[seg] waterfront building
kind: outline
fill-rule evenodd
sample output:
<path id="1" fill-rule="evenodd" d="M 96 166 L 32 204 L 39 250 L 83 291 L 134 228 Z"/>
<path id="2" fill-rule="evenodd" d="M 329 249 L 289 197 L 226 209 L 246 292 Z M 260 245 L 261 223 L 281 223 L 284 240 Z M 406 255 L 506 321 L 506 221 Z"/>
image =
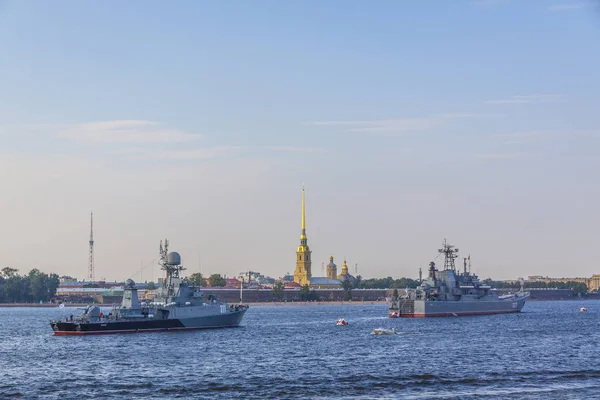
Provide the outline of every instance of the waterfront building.
<path id="1" fill-rule="evenodd" d="M 302 208 L 301 227 L 300 244 L 297 249 L 296 266 L 294 274 L 294 282 L 295 282 L 302 286 L 310 283 L 312 275 L 311 272 L 311 252 L 307 243 L 305 212 L 305 196 L 304 185 L 302 188 Z"/>
<path id="2" fill-rule="evenodd" d="M 588 281 L 587 285 L 588 291 L 600 291 L 600 274 L 593 274 L 591 278 Z"/>
<path id="3" fill-rule="evenodd" d="M 337 279 L 337 267 L 333 260 L 333 256 L 331 254 L 329 263 L 327 266 L 327 278 L 332 279 Z"/>
<path id="4" fill-rule="evenodd" d="M 340 282 L 344 281 L 348 281 L 352 282 L 356 281 L 356 278 L 349 273 L 347 263 L 345 258 L 344 260 L 344 264 L 343 264 L 341 273 L 337 278 Z"/>
<path id="5" fill-rule="evenodd" d="M 528 276 L 528 282 L 543 282 L 548 284 L 557 283 L 564 283 L 569 282 L 584 283 L 586 286 L 589 292 L 596 290 L 596 291 L 600 290 L 600 274 L 594 274 L 591 278 L 579 277 L 565 277 L 557 278 L 545 276 Z"/>
<path id="6" fill-rule="evenodd" d="M 345 260 L 341 275 L 337 276 L 337 267 L 333 261 L 333 256 L 330 256 L 330 262 L 327 267 L 327 277 L 313 277 L 311 273 L 311 252 L 307 242 L 306 225 L 305 200 L 305 192 L 303 186 L 302 191 L 302 206 L 301 227 L 300 244 L 297 249 L 296 264 L 293 281 L 300 286 L 308 285 L 312 288 L 317 289 L 327 289 L 340 288 L 341 280 L 350 280 L 354 282 L 355 278 L 349 274 L 347 265 Z"/>

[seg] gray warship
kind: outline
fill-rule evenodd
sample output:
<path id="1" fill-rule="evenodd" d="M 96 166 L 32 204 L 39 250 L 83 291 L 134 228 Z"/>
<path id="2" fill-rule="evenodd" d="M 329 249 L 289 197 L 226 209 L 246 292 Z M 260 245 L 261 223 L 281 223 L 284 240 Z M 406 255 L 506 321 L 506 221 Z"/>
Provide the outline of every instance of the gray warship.
<path id="1" fill-rule="evenodd" d="M 427 279 L 421 280 L 421 271 L 419 271 L 421 284 L 414 290 L 407 290 L 405 296 L 399 296 L 397 290 L 389 301 L 389 316 L 393 318 L 398 317 L 433 317 L 495 314 L 520 312 L 529 296 L 529 292 L 523 292 L 523 284 L 518 292 L 499 296 L 491 287 L 480 282 L 477 275 L 470 272 L 470 263 L 467 271 L 467 258 L 464 258 L 464 268 L 462 272 L 456 269 L 455 260 L 458 256 L 458 249 L 444 241 L 442 248 L 437 251 L 444 256 L 444 266 L 442 271 L 437 269 L 434 262 L 429 263 L 429 273 Z"/>
<path id="2" fill-rule="evenodd" d="M 160 246 L 161 268 L 166 271 L 166 278 L 159 288 L 153 301 L 148 303 L 139 301 L 135 282 L 129 278 L 126 282 L 121 306 L 113 308 L 108 315 L 104 315 L 98 306 L 88 306 L 82 315 L 74 318 L 70 316 L 65 320 L 52 320 L 50 325 L 56 335 L 70 335 L 103 334 L 185 330 L 215 328 L 238 327 L 249 306 L 241 304 L 232 305 L 219 301 L 216 296 L 209 294 L 205 300 L 201 288 L 192 286 L 179 273 L 185 269 L 181 264 L 181 256 L 176 252 L 168 252 L 169 243 L 165 239 L 164 248 L 161 240 Z"/>

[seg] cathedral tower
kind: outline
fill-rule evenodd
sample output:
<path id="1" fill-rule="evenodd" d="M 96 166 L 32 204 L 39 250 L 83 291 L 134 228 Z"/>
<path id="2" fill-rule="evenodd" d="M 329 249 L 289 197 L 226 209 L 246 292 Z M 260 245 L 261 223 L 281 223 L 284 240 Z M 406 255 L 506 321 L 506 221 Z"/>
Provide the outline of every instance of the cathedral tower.
<path id="1" fill-rule="evenodd" d="M 297 249 L 296 266 L 294 274 L 294 281 L 302 286 L 310 284 L 311 276 L 311 252 L 307 243 L 305 220 L 305 202 L 304 185 L 302 191 L 302 222 L 300 240 L 300 244 Z"/>
<path id="2" fill-rule="evenodd" d="M 327 266 L 327 278 L 335 280 L 336 278 L 337 280 L 337 267 L 333 260 L 333 256 L 331 254 L 330 258 L 330 262 Z"/>
<path id="3" fill-rule="evenodd" d="M 342 270 L 341 274 L 343 275 L 347 275 L 349 274 L 346 259 L 344 259 L 344 264 L 343 262 Z"/>

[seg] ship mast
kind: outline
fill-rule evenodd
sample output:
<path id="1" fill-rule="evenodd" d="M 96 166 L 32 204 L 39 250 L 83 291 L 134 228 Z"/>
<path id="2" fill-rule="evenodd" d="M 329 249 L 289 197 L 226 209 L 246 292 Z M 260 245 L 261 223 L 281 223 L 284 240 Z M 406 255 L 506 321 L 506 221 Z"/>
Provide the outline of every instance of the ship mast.
<path id="1" fill-rule="evenodd" d="M 170 262 L 168 258 L 168 249 L 169 243 L 167 239 L 165 239 L 163 248 L 163 243 L 161 240 L 159 249 L 160 253 L 161 265 L 161 269 L 166 270 L 165 287 L 173 286 L 173 280 L 180 277 L 180 271 L 186 269 L 180 265 L 179 256 L 177 253 L 177 260 L 174 260 L 174 262 Z"/>
<path id="2" fill-rule="evenodd" d="M 454 246 L 447 243 L 446 239 L 444 239 L 443 245 L 441 249 L 437 249 L 439 253 L 444 254 L 445 257 L 444 262 L 444 270 L 449 270 L 456 271 L 455 260 L 458 256 L 458 248 L 454 248 Z"/>

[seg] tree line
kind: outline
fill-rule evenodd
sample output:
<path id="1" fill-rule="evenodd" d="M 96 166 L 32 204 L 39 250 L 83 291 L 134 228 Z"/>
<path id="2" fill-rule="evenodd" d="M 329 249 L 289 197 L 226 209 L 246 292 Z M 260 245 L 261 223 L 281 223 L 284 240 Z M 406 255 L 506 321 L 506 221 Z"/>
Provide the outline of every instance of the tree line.
<path id="1" fill-rule="evenodd" d="M 582 282 L 566 281 L 564 282 L 524 282 L 524 289 L 531 288 L 561 289 L 572 289 L 575 295 L 585 295 L 588 291 L 587 285 Z M 516 289 L 520 288 L 520 283 L 516 282 L 493 281 L 490 277 L 482 281 L 482 282 L 489 285 L 493 288 L 500 289 Z"/>
<path id="2" fill-rule="evenodd" d="M 34 302 L 47 301 L 54 296 L 59 285 L 59 279 L 58 275 L 54 273 L 48 274 L 40 272 L 38 269 L 33 269 L 26 275 L 22 275 L 18 274 L 18 270 L 10 267 L 5 267 L 0 272 L 0 302 L 9 302 L 16 303 L 21 302 L 25 303 Z"/>
<path id="3" fill-rule="evenodd" d="M 206 287 L 206 286 L 215 287 L 222 287 L 226 285 L 226 280 L 219 274 L 213 274 L 209 276 L 208 281 L 209 281 L 207 286 L 206 280 L 201 273 L 195 273 L 187 277 L 188 282 L 193 286 Z"/>

